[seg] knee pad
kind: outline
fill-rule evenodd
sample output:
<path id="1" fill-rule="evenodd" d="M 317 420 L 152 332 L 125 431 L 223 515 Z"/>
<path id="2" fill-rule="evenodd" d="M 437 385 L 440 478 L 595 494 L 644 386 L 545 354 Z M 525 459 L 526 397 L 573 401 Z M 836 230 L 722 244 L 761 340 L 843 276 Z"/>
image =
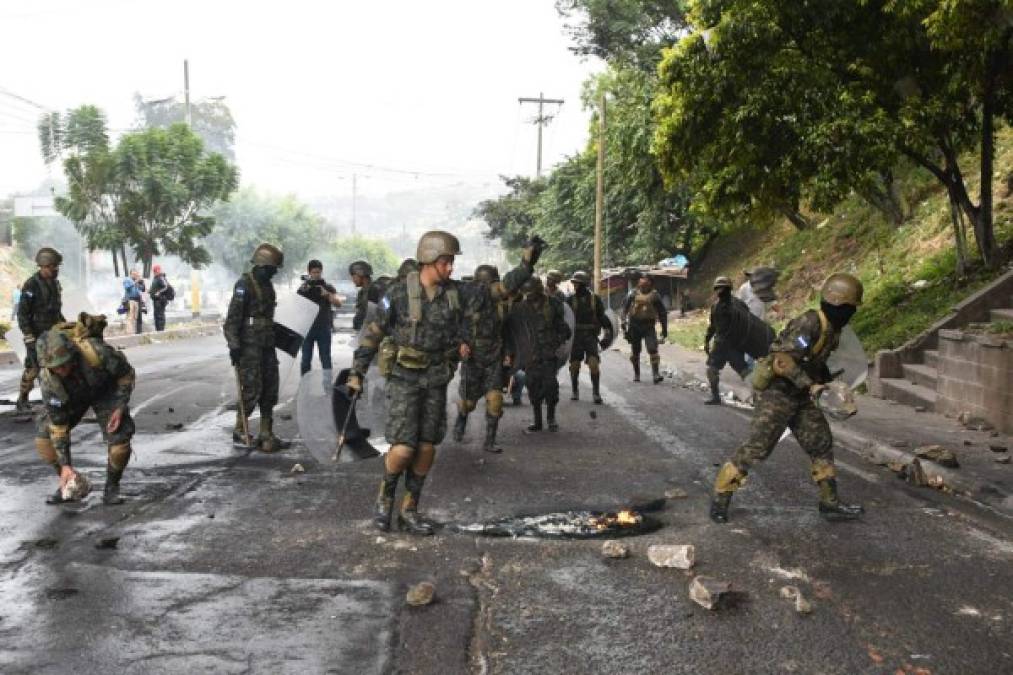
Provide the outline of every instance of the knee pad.
<path id="1" fill-rule="evenodd" d="M 127 465 L 132 453 L 132 449 L 130 443 L 122 443 L 120 444 L 110 445 L 108 449 L 108 457 L 109 465 L 114 469 L 121 472 Z"/>
<path id="2" fill-rule="evenodd" d="M 410 466 L 415 455 L 415 449 L 410 446 L 401 444 L 398 444 L 391 447 L 385 458 L 385 468 L 387 473 L 392 474 L 399 474 L 405 471 Z"/>
<path id="3" fill-rule="evenodd" d="M 715 480 L 714 489 L 716 493 L 733 493 L 745 484 L 747 477 L 746 472 L 740 469 L 732 462 L 726 462 L 719 471 Z"/>
<path id="4" fill-rule="evenodd" d="M 819 458 L 812 461 L 811 470 L 811 475 L 814 482 L 819 483 L 825 480 L 835 478 L 836 476 L 836 470 L 835 465 L 832 460 Z"/>
<path id="5" fill-rule="evenodd" d="M 36 450 L 41 459 L 46 463 L 52 465 L 57 465 L 57 457 L 55 448 L 52 442 L 49 438 L 35 438 L 35 444 Z"/>
<path id="6" fill-rule="evenodd" d="M 656 352 L 652 353 L 650 353 L 650 363 L 653 365 L 660 364 L 660 355 Z"/>
<path id="7" fill-rule="evenodd" d="M 460 413 L 464 415 L 468 414 L 474 410 L 476 406 L 476 402 L 471 400 L 460 399 L 457 404 Z"/>
<path id="8" fill-rule="evenodd" d="M 433 465 L 435 458 L 436 447 L 430 443 L 421 443 L 411 465 L 411 471 L 418 476 L 425 476 Z"/>
<path id="9" fill-rule="evenodd" d="M 503 404 L 504 400 L 502 392 L 498 390 L 493 390 L 486 393 L 485 397 L 486 401 L 486 411 L 488 415 L 498 418 L 503 414 Z"/>
<path id="10" fill-rule="evenodd" d="M 590 356 L 587 360 L 588 365 L 589 369 L 591 375 L 596 375 L 600 374 L 600 358 L 596 356 Z"/>

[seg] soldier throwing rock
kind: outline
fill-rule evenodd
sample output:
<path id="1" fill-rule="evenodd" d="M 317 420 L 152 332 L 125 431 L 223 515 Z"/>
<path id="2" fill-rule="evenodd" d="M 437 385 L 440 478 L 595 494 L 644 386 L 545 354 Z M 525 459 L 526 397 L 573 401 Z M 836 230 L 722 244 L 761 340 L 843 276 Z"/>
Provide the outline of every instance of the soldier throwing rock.
<path id="1" fill-rule="evenodd" d="M 863 513 L 862 506 L 842 503 L 838 498 L 832 434 L 828 422 L 816 402 L 821 391 L 832 378 L 827 365 L 830 354 L 837 348 L 841 332 L 861 304 L 863 293 L 862 283 L 850 274 L 838 273 L 829 277 L 822 287 L 820 309 L 808 311 L 791 321 L 771 346 L 770 355 L 757 362 L 753 382 L 756 395 L 749 439 L 736 450 L 732 459 L 722 466 L 716 478 L 709 516 L 717 523 L 726 523 L 732 494 L 745 483 L 749 469 L 770 455 L 786 428 L 790 428 L 801 446 L 811 459 L 811 476 L 820 489 L 819 513 L 829 520 L 856 519 Z"/>
<path id="2" fill-rule="evenodd" d="M 257 448 L 263 452 L 274 452 L 290 446 L 273 434 L 273 408 L 278 403 L 279 387 L 279 365 L 275 349 L 274 322 L 276 295 L 271 280 L 283 263 L 283 253 L 275 246 L 265 243 L 257 247 L 251 259 L 252 269 L 236 281 L 224 325 L 224 330 L 232 366 L 238 369 L 241 403 L 237 415 L 233 435 L 234 443 L 249 447 L 253 442 L 246 433 L 248 426 L 247 419 L 259 403 L 261 416 Z"/>
<path id="3" fill-rule="evenodd" d="M 445 435 L 447 386 L 452 378 L 458 359 L 468 360 L 474 352 L 469 345 L 459 284 L 451 280 L 455 256 L 460 255 L 458 238 L 446 232 L 430 231 L 421 236 L 417 251 L 419 271 L 409 273 L 404 281 L 393 283 L 382 301 L 376 321 L 369 323 L 354 357 L 348 387 L 351 392 L 360 392 L 363 378 L 384 337 L 392 338 L 392 351 L 385 346 L 380 365 L 387 373 L 388 419 L 384 430 L 391 448 L 384 459 L 385 468 L 376 503 L 375 523 L 380 530 L 389 531 L 397 482 L 404 473 L 406 494 L 402 502 L 398 520 L 400 528 L 412 534 L 431 535 L 434 527 L 417 513 L 425 479 L 434 461 L 436 448 Z M 543 244 L 538 239 L 525 249 L 522 264 L 505 275 L 503 282 L 508 289 L 515 289 L 529 277 Z M 477 286 L 475 291 L 491 303 L 490 291 Z"/>
<path id="4" fill-rule="evenodd" d="M 106 481 L 103 496 L 104 504 L 111 505 L 123 503 L 119 493 L 120 480 L 131 455 L 130 441 L 135 430 L 128 406 L 135 382 L 134 371 L 123 353 L 105 343 L 101 337 L 106 317 L 82 314 L 77 324 L 63 324 L 44 333 L 38 338 L 36 347 L 42 371 L 41 386 L 45 409 L 37 423 L 36 449 L 43 461 L 53 466 L 60 478 L 60 488 L 46 500 L 50 505 L 63 503 L 62 488 L 77 474 L 72 467 L 70 432 L 81 420 L 89 408 L 93 409 L 108 448 Z"/>
<path id="5" fill-rule="evenodd" d="M 667 338 L 667 312 L 658 293 L 653 288 L 653 284 L 650 278 L 645 275 L 638 279 L 636 288 L 629 293 L 624 303 L 621 318 L 626 339 L 630 342 L 632 351 L 630 359 L 633 365 L 635 382 L 640 382 L 640 356 L 643 342 L 646 347 L 650 360 L 654 383 L 658 384 L 663 379 L 660 373 L 660 356 L 658 352 L 658 339 L 654 325 L 660 321 L 662 329 L 661 336 L 663 340 Z"/>
<path id="6" fill-rule="evenodd" d="M 574 339 L 571 351 L 569 365 L 572 389 L 571 400 L 579 400 L 579 375 L 582 361 L 586 361 L 590 374 L 594 404 L 602 404 L 600 393 L 600 361 L 598 335 L 604 330 L 606 335 L 601 344 L 606 347 L 613 341 L 613 326 L 606 313 L 604 304 L 599 296 L 590 291 L 590 276 L 585 271 L 576 271 L 570 280 L 576 292 L 565 300 L 571 307 L 574 313 L 575 321 Z"/>
<path id="7" fill-rule="evenodd" d="M 27 412 L 29 408 L 28 397 L 40 372 L 37 359 L 36 339 L 56 324 L 65 321 L 62 312 L 62 290 L 58 278 L 63 256 L 53 248 L 43 247 L 36 253 L 35 261 L 39 268 L 37 272 L 23 283 L 17 311 L 17 321 L 25 342 L 26 353 L 16 406 L 17 412 Z"/>

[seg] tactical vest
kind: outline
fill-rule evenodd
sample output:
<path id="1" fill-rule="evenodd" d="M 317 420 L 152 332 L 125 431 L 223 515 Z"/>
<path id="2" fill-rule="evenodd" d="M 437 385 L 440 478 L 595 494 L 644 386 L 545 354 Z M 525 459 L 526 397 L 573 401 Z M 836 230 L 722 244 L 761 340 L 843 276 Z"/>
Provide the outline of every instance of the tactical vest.
<path id="1" fill-rule="evenodd" d="M 592 331 L 596 334 L 601 330 L 601 322 L 597 309 L 596 296 L 590 293 L 584 294 L 580 292 L 572 296 L 572 307 L 575 318 L 575 329 L 583 331 Z"/>
<path id="2" fill-rule="evenodd" d="M 269 328 L 273 326 L 274 311 L 277 304 L 272 287 L 270 292 L 266 292 L 259 284 L 251 273 L 245 273 L 243 277 L 247 287 L 253 292 L 253 300 L 248 306 L 247 316 L 244 317 L 244 325 L 265 328 Z"/>
<path id="3" fill-rule="evenodd" d="M 30 319 L 33 328 L 39 333 L 49 329 L 62 320 L 62 288 L 58 280 L 47 282 L 36 273 L 25 285 L 28 290 L 38 292 L 37 296 L 33 295 Z"/>
<path id="4" fill-rule="evenodd" d="M 647 293 L 643 293 L 635 289 L 632 305 L 629 313 L 630 319 L 641 321 L 656 321 L 658 318 L 658 314 L 654 304 L 658 294 L 653 290 Z"/>

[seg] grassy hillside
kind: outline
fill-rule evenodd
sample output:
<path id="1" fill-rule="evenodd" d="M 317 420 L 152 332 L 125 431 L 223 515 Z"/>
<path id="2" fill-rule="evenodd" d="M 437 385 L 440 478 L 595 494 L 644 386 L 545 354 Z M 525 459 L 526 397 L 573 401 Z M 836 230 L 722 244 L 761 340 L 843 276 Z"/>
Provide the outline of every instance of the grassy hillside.
<path id="1" fill-rule="evenodd" d="M 691 296 L 697 308 L 708 305 L 712 280 L 722 273 L 741 283 L 743 269 L 762 264 L 772 265 L 782 271 L 778 286 L 781 322 L 817 302 L 819 285 L 835 270 L 856 273 L 866 286 L 865 303 L 853 323 L 868 352 L 900 346 L 946 314 L 951 306 L 1002 272 L 984 271 L 976 259 L 973 233 L 969 232 L 970 268 L 966 278 L 956 280 L 954 238 L 945 190 L 923 170 L 911 168 L 901 180 L 901 192 L 912 214 L 901 227 L 896 227 L 858 198 L 848 199 L 832 215 L 815 215 L 816 228 L 801 233 L 785 221 L 766 229 L 745 228 L 722 235 L 693 275 Z M 1013 251 L 1013 198 L 1006 183 L 1013 169 L 1013 129 L 1001 130 L 993 180 L 996 237 L 1007 261 Z M 707 319 L 701 309 L 672 324 L 671 340 L 700 349 Z M 972 196 L 978 193 L 977 158 L 969 155 L 963 162 Z"/>

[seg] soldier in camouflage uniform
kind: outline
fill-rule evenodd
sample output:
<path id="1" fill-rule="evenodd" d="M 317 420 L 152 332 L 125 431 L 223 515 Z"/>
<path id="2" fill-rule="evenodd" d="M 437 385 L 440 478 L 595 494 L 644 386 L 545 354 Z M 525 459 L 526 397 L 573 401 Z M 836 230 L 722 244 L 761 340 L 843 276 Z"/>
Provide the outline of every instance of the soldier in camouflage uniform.
<path id="1" fill-rule="evenodd" d="M 586 361 L 589 368 L 594 404 L 603 403 L 600 393 L 600 361 L 598 335 L 603 330 L 610 334 L 613 329 L 601 298 L 590 291 L 590 277 L 585 271 L 576 271 L 570 280 L 576 292 L 565 300 L 574 311 L 575 323 L 574 339 L 571 351 L 569 365 L 572 389 L 571 400 L 579 400 L 579 375 L 582 360 Z M 603 344 L 611 342 L 610 335 Z"/>
<path id="2" fill-rule="evenodd" d="M 410 257 L 403 260 L 398 270 L 397 277 L 397 281 L 404 281 L 409 273 L 414 272 L 418 272 L 418 262 L 413 258 Z"/>
<path id="3" fill-rule="evenodd" d="M 349 264 L 349 275 L 355 286 L 359 288 L 355 305 L 355 314 L 353 318 L 353 329 L 358 332 L 365 322 L 369 303 L 379 304 L 381 296 L 379 289 L 372 281 L 373 270 L 369 263 L 360 260 Z"/>
<path id="4" fill-rule="evenodd" d="M 135 372 L 122 352 L 105 343 L 101 338 L 106 317 L 82 314 L 77 324 L 63 324 L 40 335 L 36 347 L 42 368 L 41 385 L 45 410 L 38 420 L 35 444 L 40 457 L 54 468 L 60 479 L 60 489 L 76 474 L 72 467 L 70 431 L 82 420 L 89 408 L 93 409 L 108 448 L 106 481 L 103 496 L 106 505 L 122 504 L 123 500 L 119 494 L 119 482 L 132 453 L 130 442 L 135 429 L 129 410 L 129 402 L 135 383 Z M 63 503 L 61 489 L 45 500 L 51 504 Z"/>
<path id="5" fill-rule="evenodd" d="M 530 353 L 525 364 L 525 383 L 534 414 L 533 423 L 527 427 L 528 431 L 539 431 L 543 429 L 542 403 L 546 403 L 546 419 L 549 431 L 559 431 L 554 412 L 559 399 L 559 389 L 557 374 L 559 364 L 556 351 L 570 338 L 571 331 L 564 318 L 563 304 L 558 299 L 546 295 L 544 287 L 539 277 L 532 277 L 525 286 L 525 298 L 512 309 L 515 315 L 512 319 L 516 325 L 523 326 L 529 338 Z"/>
<path id="6" fill-rule="evenodd" d="M 732 332 L 735 325 L 734 312 L 738 310 L 749 312 L 749 307 L 732 294 L 732 282 L 727 276 L 720 276 L 714 281 L 713 289 L 717 294 L 717 301 L 711 306 L 709 323 L 705 337 L 705 352 L 708 356 L 706 373 L 712 397 L 704 402 L 708 405 L 720 405 L 722 401 L 719 390 L 720 372 L 726 364 L 731 365 L 744 381 L 749 372 L 745 354 L 732 346 Z M 714 344 L 710 346 L 713 338 Z"/>
<path id="7" fill-rule="evenodd" d="M 58 323 L 63 322 L 62 307 L 62 290 L 58 278 L 62 257 L 60 253 L 53 248 L 43 247 L 36 253 L 35 261 L 39 268 L 37 272 L 23 283 L 17 311 L 18 325 L 23 335 L 26 352 L 16 408 L 18 412 L 27 412 L 30 408 L 28 398 L 39 372 L 35 343 L 38 337 Z"/>
<path id="8" fill-rule="evenodd" d="M 395 283 L 384 298 L 376 321 L 369 323 L 355 355 L 347 386 L 352 393 L 361 391 L 362 379 L 385 337 L 394 338 L 387 379 L 388 418 L 385 429 L 391 448 L 385 457 L 385 468 L 376 504 L 375 523 L 380 530 L 390 529 L 394 498 L 399 477 L 404 473 L 406 494 L 401 505 L 398 522 L 402 529 L 413 534 L 428 535 L 433 533 L 432 525 L 418 515 L 418 506 L 425 479 L 434 461 L 436 448 L 445 435 L 447 386 L 452 378 L 458 359 L 468 360 L 474 353 L 469 341 L 459 284 L 451 280 L 454 257 L 461 254 L 457 238 L 446 232 L 432 231 L 424 234 L 419 241 L 417 255 L 421 270 L 409 274 L 404 282 Z M 542 246 L 540 239 L 525 249 L 522 264 L 505 275 L 503 283 L 507 289 L 516 289 L 530 274 Z M 493 302 L 490 289 L 479 286 L 472 290 L 475 296 L 481 296 L 481 307 Z"/>
<path id="9" fill-rule="evenodd" d="M 863 288 L 861 282 L 851 274 L 838 273 L 829 277 L 822 288 L 820 309 L 808 311 L 791 321 L 771 346 L 771 354 L 758 361 L 754 374 L 755 406 L 749 439 L 735 451 L 733 458 L 722 466 L 716 478 L 710 511 L 711 518 L 718 523 L 726 523 L 732 494 L 745 483 L 749 469 L 769 456 L 786 428 L 790 428 L 801 446 L 811 459 L 811 476 L 820 489 L 819 513 L 829 520 L 856 519 L 863 513 L 862 506 L 842 503 L 838 497 L 831 430 L 825 416 L 816 403 L 820 392 L 832 378 L 826 361 L 838 345 L 841 332 L 862 302 Z"/>
<path id="10" fill-rule="evenodd" d="M 233 439 L 236 444 L 248 447 L 252 444 L 252 439 L 244 435 L 248 419 L 256 405 L 260 407 L 260 430 L 257 440 L 257 448 L 264 452 L 275 452 L 290 445 L 273 434 L 273 408 L 278 403 L 279 387 L 279 365 L 275 349 L 274 318 L 276 294 L 271 280 L 283 263 L 283 253 L 273 245 L 264 242 L 255 251 L 251 260 L 252 268 L 236 282 L 224 325 L 224 332 L 232 365 L 238 369 L 242 402 L 236 418 Z"/>
<path id="11" fill-rule="evenodd" d="M 486 404 L 486 434 L 483 450 L 494 453 L 502 452 L 496 445 L 498 424 L 503 412 L 503 379 L 505 322 L 509 301 L 509 292 L 500 280 L 498 269 L 492 265 L 481 265 L 476 268 L 472 285 L 466 296 L 465 309 L 466 329 L 472 357 L 462 363 L 459 390 L 458 413 L 453 432 L 454 439 L 459 442 L 463 439 L 469 413 L 474 410 L 478 399 L 484 397 Z"/>
<path id="12" fill-rule="evenodd" d="M 640 356 L 643 342 L 646 346 L 652 369 L 653 381 L 656 385 L 663 379 L 660 373 L 660 358 L 655 324 L 661 322 L 661 340 L 667 339 L 667 311 L 659 295 L 653 288 L 653 284 L 650 278 L 645 275 L 638 279 L 636 288 L 628 294 L 623 306 L 621 317 L 623 330 L 631 346 L 632 353 L 630 359 L 633 365 L 635 382 L 640 382 Z"/>

